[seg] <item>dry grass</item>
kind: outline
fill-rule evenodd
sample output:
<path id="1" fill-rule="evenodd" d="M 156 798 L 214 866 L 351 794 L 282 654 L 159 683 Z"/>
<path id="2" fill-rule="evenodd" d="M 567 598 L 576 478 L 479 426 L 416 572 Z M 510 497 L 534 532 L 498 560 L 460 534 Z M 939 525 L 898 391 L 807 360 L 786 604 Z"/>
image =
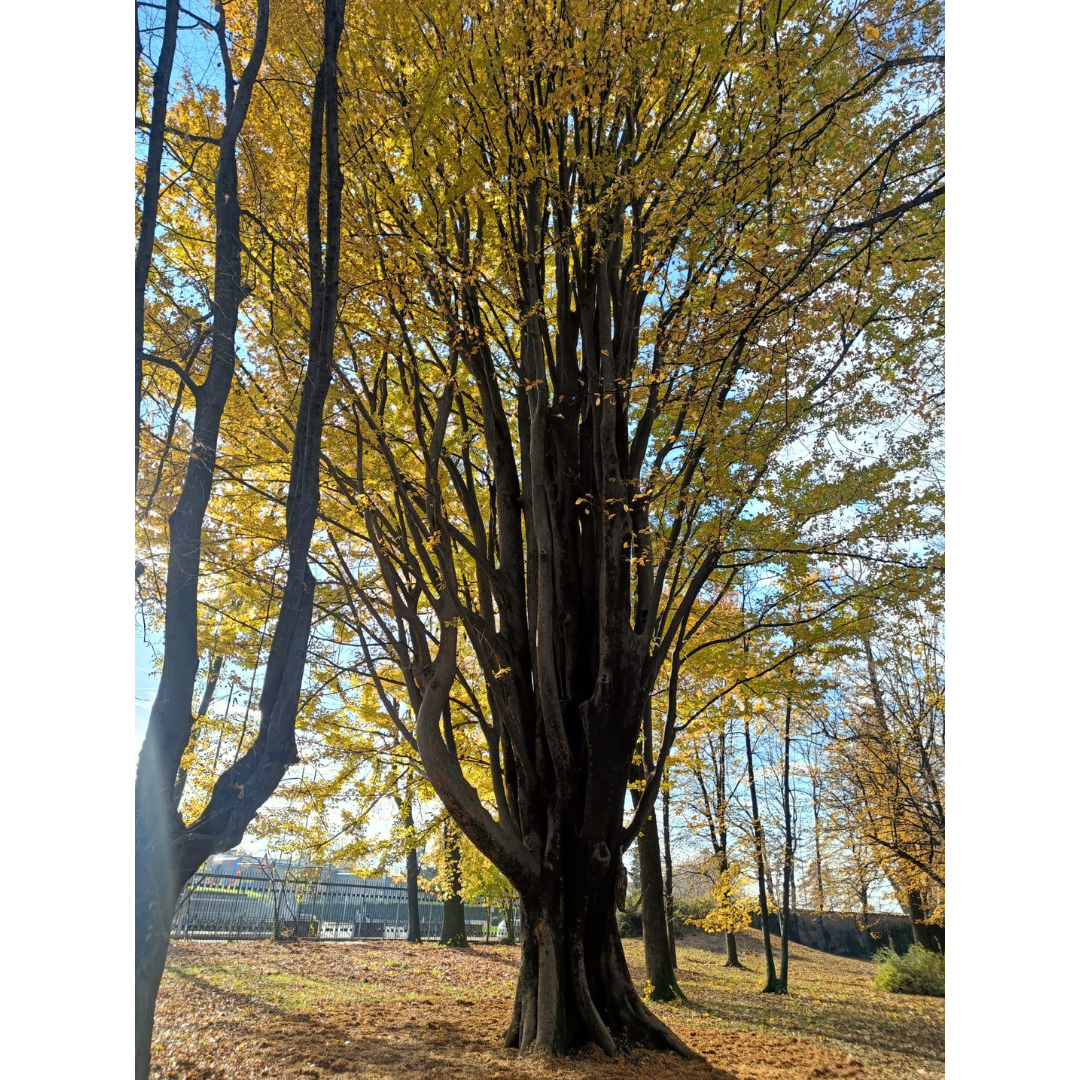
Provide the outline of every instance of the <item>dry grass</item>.
<path id="1" fill-rule="evenodd" d="M 682 941 L 679 975 L 687 1003 L 655 1006 L 657 1013 L 702 1057 L 696 1061 L 643 1051 L 609 1061 L 598 1051 L 560 1060 L 502 1050 L 500 1039 L 512 1007 L 518 950 L 488 945 L 462 951 L 388 941 L 346 943 L 186 942 L 173 945 L 158 1003 L 152 1076 L 157 1080 L 241 1080 L 311 1077 L 375 1080 L 497 1078 L 504 1080 L 633 1080 L 649 1078 L 680 1080 L 899 1080 L 944 1076 L 944 1002 L 875 992 L 870 986 L 872 966 L 793 945 L 788 998 L 759 994 L 763 965 L 759 933 L 740 934 L 745 972 L 723 968 L 722 941 L 700 934 Z M 628 960 L 637 982 L 645 984 L 641 941 L 627 941 Z"/>

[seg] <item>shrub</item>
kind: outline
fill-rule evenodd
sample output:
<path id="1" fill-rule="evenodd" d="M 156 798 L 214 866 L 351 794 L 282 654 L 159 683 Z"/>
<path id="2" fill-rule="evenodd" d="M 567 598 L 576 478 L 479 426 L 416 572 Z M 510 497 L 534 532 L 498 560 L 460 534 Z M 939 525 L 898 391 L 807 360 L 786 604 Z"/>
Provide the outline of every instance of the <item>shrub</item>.
<path id="1" fill-rule="evenodd" d="M 697 920 L 704 919 L 714 906 L 713 899 L 709 896 L 684 897 L 676 896 L 674 901 L 675 917 L 678 924 L 691 925 L 697 925 Z"/>
<path id="2" fill-rule="evenodd" d="M 905 954 L 899 954 L 889 947 L 879 950 L 873 959 L 878 968 L 872 982 L 874 988 L 885 992 L 945 997 L 945 963 L 943 954 L 928 951 L 915 944 Z"/>

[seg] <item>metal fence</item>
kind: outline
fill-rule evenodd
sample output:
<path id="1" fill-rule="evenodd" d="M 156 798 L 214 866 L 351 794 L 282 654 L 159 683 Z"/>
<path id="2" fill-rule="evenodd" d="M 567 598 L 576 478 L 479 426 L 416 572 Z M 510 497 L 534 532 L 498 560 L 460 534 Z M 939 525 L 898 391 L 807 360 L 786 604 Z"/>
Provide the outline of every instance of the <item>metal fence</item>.
<path id="1" fill-rule="evenodd" d="M 190 879 L 178 901 L 172 927 L 173 938 L 206 939 L 311 938 L 327 940 L 347 940 L 379 938 L 405 939 L 408 926 L 406 885 L 385 879 L 364 879 L 304 871 L 282 872 L 245 868 L 232 873 L 198 872 Z M 505 913 L 495 907 L 465 905 L 466 931 L 470 941 L 497 941 L 506 938 Z M 438 939 L 442 932 L 443 902 L 433 894 L 421 891 L 419 898 L 421 934 L 424 939 Z"/>

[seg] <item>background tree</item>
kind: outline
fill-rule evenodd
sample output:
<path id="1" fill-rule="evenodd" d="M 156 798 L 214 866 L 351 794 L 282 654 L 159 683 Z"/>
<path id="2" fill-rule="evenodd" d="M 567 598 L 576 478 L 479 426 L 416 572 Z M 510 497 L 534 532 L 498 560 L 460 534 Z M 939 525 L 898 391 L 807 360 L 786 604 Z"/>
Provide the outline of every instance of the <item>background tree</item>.
<path id="1" fill-rule="evenodd" d="M 944 661 L 940 617 L 932 601 L 891 620 L 881 620 L 875 639 L 867 631 L 858 643 L 863 656 L 850 664 L 833 745 L 833 772 L 828 797 L 853 838 L 853 855 L 865 844 L 911 918 L 917 942 L 927 948 L 944 950 Z"/>

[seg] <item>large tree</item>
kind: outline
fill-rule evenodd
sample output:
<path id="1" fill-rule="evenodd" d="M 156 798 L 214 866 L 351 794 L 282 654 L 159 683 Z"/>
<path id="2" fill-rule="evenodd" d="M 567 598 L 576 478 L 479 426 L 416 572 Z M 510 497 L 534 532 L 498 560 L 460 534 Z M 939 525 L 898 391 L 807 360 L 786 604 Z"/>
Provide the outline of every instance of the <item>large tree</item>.
<path id="1" fill-rule="evenodd" d="M 680 659 L 709 612 L 750 568 L 790 567 L 793 581 L 817 559 L 856 553 L 903 562 L 927 515 L 908 478 L 926 450 L 926 433 L 897 423 L 922 402 L 937 359 L 942 158 L 940 12 L 934 5 L 698 2 L 425 4 L 405 2 L 352 7 L 342 128 L 347 146 L 348 296 L 343 313 L 350 355 L 338 364 L 349 396 L 328 439 L 328 469 L 365 509 L 368 521 L 351 554 L 377 560 L 378 579 L 366 581 L 422 644 L 414 661 L 416 742 L 427 778 L 465 834 L 506 876 L 522 896 L 523 958 L 507 1045 L 561 1052 L 578 1042 L 687 1048 L 644 1007 L 629 977 L 614 919 L 624 853 L 651 812 L 677 723 Z M 480 674 L 491 801 L 469 783 L 447 705 L 465 667 Z M 635 811 L 626 819 L 627 792 L 656 682 L 663 677 L 662 719 Z M 761 589 L 741 633 L 782 623 L 775 595 Z"/>
<path id="2" fill-rule="evenodd" d="M 191 217 L 192 235 L 180 231 L 180 246 L 201 247 L 201 261 L 214 267 L 208 309 L 201 318 L 211 326 L 211 357 L 202 372 L 164 356 L 160 365 L 176 374 L 193 399 L 191 434 L 168 518 L 161 675 L 138 764 L 135 792 L 135 888 L 136 1076 L 148 1076 L 154 1007 L 165 960 L 175 902 L 185 881 L 210 855 L 233 847 L 296 757 L 295 724 L 307 655 L 315 580 L 307 559 L 317 513 L 323 410 L 332 375 L 332 358 L 337 320 L 341 190 L 336 56 L 343 28 L 343 0 L 325 0 L 321 57 L 311 97 L 306 196 L 308 256 L 307 358 L 291 429 L 284 545 L 288 566 L 264 675 L 257 735 L 247 750 L 217 777 L 208 800 L 195 820 L 186 820 L 178 809 L 177 786 L 195 723 L 192 707 L 199 666 L 200 581 L 204 524 L 216 475 L 220 428 L 234 382 L 239 308 L 245 296 L 238 147 L 267 44 L 270 0 L 259 0 L 253 22 L 230 38 L 221 6 L 218 23 L 210 25 L 220 46 L 224 78 L 218 115 L 210 114 L 213 133 L 195 139 L 216 148 L 216 166 L 210 177 L 194 169 L 179 169 L 176 183 L 211 192 L 212 205 Z M 199 296 L 199 280 L 184 282 L 169 273 L 176 296 Z M 240 51 L 248 53 L 241 76 L 234 81 L 233 66 Z M 172 312 L 173 323 L 190 313 L 190 304 Z M 198 244 L 199 227 L 213 239 Z"/>

